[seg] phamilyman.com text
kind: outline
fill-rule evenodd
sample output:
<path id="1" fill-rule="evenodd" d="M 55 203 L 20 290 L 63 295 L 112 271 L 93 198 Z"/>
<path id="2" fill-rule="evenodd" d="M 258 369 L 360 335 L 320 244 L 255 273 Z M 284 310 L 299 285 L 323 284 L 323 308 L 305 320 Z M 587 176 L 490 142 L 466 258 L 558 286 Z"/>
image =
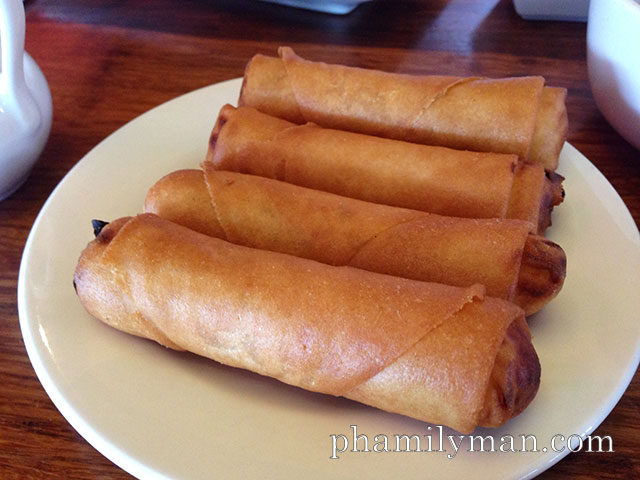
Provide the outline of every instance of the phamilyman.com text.
<path id="1" fill-rule="evenodd" d="M 426 433 L 421 435 L 415 434 L 371 434 L 359 432 L 357 425 L 350 425 L 351 432 L 344 434 L 330 434 L 331 452 L 330 459 L 337 460 L 343 455 L 357 453 L 431 453 L 435 452 L 445 454 L 447 458 L 454 459 L 460 451 L 475 452 L 501 452 L 505 453 L 528 452 L 546 452 L 550 450 L 559 453 L 567 450 L 571 452 L 581 451 L 601 453 L 614 452 L 613 439 L 609 436 L 582 436 L 575 434 L 565 435 L 558 433 L 547 439 L 541 440 L 532 434 L 511 435 L 507 434 L 497 438 L 490 435 L 459 435 L 445 434 L 443 425 L 426 426 Z"/>

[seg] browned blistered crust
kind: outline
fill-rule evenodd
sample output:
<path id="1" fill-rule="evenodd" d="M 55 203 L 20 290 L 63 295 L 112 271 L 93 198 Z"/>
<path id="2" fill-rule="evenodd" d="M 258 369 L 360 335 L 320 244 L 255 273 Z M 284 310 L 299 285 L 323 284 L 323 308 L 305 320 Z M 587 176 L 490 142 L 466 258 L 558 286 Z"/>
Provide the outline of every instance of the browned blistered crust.
<path id="1" fill-rule="evenodd" d="M 480 415 L 479 426 L 489 426 L 504 422 L 510 418 L 521 413 L 536 395 L 541 373 L 539 360 L 531 342 L 531 335 L 523 319 L 519 319 L 510 325 L 497 355 L 489 387 L 486 394 L 484 408 Z"/>
<path id="2" fill-rule="evenodd" d="M 550 301 L 559 293 L 563 285 L 566 274 L 566 254 L 560 246 L 550 240 L 537 236 L 533 236 L 528 238 L 524 249 L 518 283 L 513 301 L 528 306 L 525 310 L 529 313 L 533 313 Z"/>

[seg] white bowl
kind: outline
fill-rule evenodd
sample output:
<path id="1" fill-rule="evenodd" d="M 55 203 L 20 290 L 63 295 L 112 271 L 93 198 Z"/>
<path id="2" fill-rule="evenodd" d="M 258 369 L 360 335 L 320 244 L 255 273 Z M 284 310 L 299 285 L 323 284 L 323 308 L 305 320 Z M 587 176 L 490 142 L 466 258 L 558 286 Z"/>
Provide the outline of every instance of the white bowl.
<path id="1" fill-rule="evenodd" d="M 589 14 L 587 33 L 587 56 L 589 76 L 594 97 L 601 112 L 613 127 L 631 144 L 640 150 L 640 2 L 636 0 L 591 0 Z"/>

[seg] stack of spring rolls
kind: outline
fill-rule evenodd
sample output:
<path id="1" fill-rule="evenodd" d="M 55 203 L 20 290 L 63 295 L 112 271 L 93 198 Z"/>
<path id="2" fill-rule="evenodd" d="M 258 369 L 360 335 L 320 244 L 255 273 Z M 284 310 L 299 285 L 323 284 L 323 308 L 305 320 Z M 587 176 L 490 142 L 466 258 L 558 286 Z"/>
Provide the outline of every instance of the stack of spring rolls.
<path id="1" fill-rule="evenodd" d="M 544 237 L 554 207 L 563 200 L 562 177 L 554 173 L 567 128 L 564 90 L 545 86 L 541 77 L 500 79 L 411 76 L 308 61 L 296 56 L 290 48 L 281 48 L 279 58 L 256 55 L 247 66 L 238 108 L 227 105 L 219 113 L 201 169 L 171 172 L 148 190 L 143 214 L 94 224 L 96 237 L 82 253 L 73 280 L 82 305 L 95 317 L 124 332 L 148 338 L 173 349 L 190 351 L 232 366 L 244 368 L 313 391 L 349 398 L 384 410 L 451 427 L 466 434 L 478 426 L 498 427 L 525 409 L 536 395 L 540 380 L 540 364 L 525 317 L 541 309 L 559 293 L 565 277 L 566 257 L 561 247 Z"/>

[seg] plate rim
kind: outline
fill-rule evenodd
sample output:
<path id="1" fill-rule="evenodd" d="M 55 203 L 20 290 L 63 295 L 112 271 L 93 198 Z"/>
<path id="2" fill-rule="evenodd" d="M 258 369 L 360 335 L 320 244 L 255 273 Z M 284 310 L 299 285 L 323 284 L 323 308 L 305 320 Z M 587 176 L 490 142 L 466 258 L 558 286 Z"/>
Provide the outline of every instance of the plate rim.
<path id="1" fill-rule="evenodd" d="M 150 478 L 171 478 L 132 457 L 116 445 L 112 445 L 102 439 L 98 429 L 76 413 L 73 406 L 56 385 L 45 365 L 35 341 L 27 317 L 28 306 L 26 301 L 27 278 L 30 252 L 37 238 L 40 226 L 48 210 L 68 181 L 73 176 L 92 159 L 95 151 L 106 142 L 133 123 L 153 114 L 166 105 L 180 100 L 187 96 L 196 95 L 200 92 L 239 82 L 242 78 L 235 78 L 196 89 L 169 100 L 144 112 L 115 130 L 93 147 L 69 170 L 52 191 L 41 208 L 33 223 L 23 250 L 18 277 L 18 310 L 20 327 L 27 354 L 40 383 L 51 400 L 62 415 L 80 435 L 102 455 L 127 472 L 139 477 Z M 582 436 L 590 435 L 614 409 L 624 394 L 636 371 L 640 362 L 640 338 L 638 338 L 635 356 L 628 365 L 617 386 L 616 390 L 611 397 L 616 400 L 596 414 L 596 419 Z M 599 182 L 606 186 L 614 196 L 615 200 L 623 207 L 618 213 L 624 217 L 623 222 L 635 227 L 635 236 L 632 240 L 636 247 L 640 246 L 640 233 L 634 219 L 624 201 L 599 169 L 585 156 L 571 144 L 566 141 L 564 148 L 579 156 L 592 168 L 589 173 Z M 565 451 L 548 458 L 535 470 L 531 471 L 522 478 L 532 478 L 556 464 L 571 452 Z"/>

